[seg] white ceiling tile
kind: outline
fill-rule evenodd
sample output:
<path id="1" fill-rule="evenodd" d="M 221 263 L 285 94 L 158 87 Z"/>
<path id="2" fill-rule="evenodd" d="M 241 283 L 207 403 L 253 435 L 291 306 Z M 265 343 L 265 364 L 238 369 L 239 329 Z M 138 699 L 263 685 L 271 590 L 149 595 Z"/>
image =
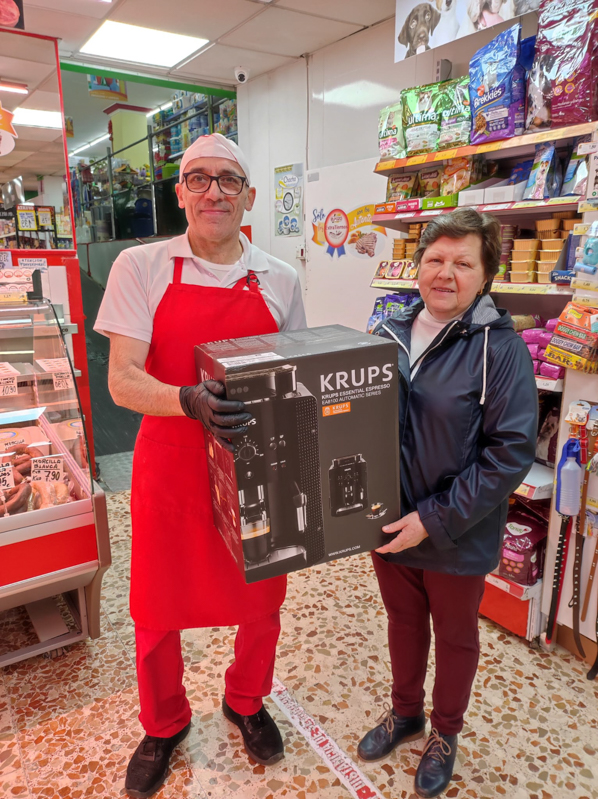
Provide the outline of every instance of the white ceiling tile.
<path id="1" fill-rule="evenodd" d="M 110 20 L 176 33 L 204 38 L 213 41 L 263 9 L 260 5 L 241 0 L 177 0 L 174 4 L 160 0 L 156 2 L 148 2 L 148 0 L 124 0 L 110 16 Z"/>
<path id="2" fill-rule="evenodd" d="M 277 7 L 290 9 L 342 21 L 364 25 L 371 25 L 395 15 L 396 8 L 396 0 L 341 0 L 278 0 Z"/>
<path id="3" fill-rule="evenodd" d="M 352 24 L 322 19 L 282 9 L 268 7 L 264 13 L 242 25 L 239 29 L 222 37 L 221 43 L 239 47 L 287 56 L 299 56 L 305 53 L 313 52 L 359 30 L 361 26 Z"/>
<path id="4" fill-rule="evenodd" d="M 33 6 L 26 10 L 26 19 L 27 31 L 43 34 L 59 39 L 59 49 L 61 53 L 76 52 L 91 36 L 98 27 L 98 19 L 87 16 L 56 11 L 50 9 Z"/>
<path id="5" fill-rule="evenodd" d="M 85 16 L 89 16 L 100 20 L 107 16 L 113 8 L 113 4 L 96 0 L 24 0 L 25 8 L 25 19 L 27 25 L 29 12 L 35 7 Z"/>
<path id="6" fill-rule="evenodd" d="M 19 151 L 15 149 L 10 153 L 6 155 L 0 157 L 0 166 L 3 170 L 7 168 L 15 165 L 22 161 L 28 157 L 33 155 L 34 153 L 30 151 Z"/>
<path id="7" fill-rule="evenodd" d="M 55 66 L 56 62 L 55 47 L 54 42 L 42 39 L 20 35 L 18 32 L 0 31 L 0 53 L 3 57 L 20 59 L 24 59 L 31 62 L 37 62 L 49 65 Z M 30 26 L 28 25 L 26 30 L 31 31 Z M 33 31 L 43 33 L 43 31 Z"/>
<path id="8" fill-rule="evenodd" d="M 33 127 L 20 125 L 15 125 L 19 140 L 28 142 L 39 141 L 51 142 L 56 140 L 58 134 L 59 136 L 61 131 L 54 129 Z"/>
<path id="9" fill-rule="evenodd" d="M 60 98 L 58 93 L 49 92 L 37 90 L 33 92 L 22 102 L 20 107 L 46 111 L 61 111 Z"/>
<path id="10" fill-rule="evenodd" d="M 283 56 L 275 55 L 217 44 L 189 63 L 182 70 L 176 71 L 176 75 L 225 81 L 231 84 L 236 83 L 234 72 L 235 67 L 241 66 L 248 70 L 250 78 L 255 77 L 263 73 L 281 66 L 293 60 Z"/>

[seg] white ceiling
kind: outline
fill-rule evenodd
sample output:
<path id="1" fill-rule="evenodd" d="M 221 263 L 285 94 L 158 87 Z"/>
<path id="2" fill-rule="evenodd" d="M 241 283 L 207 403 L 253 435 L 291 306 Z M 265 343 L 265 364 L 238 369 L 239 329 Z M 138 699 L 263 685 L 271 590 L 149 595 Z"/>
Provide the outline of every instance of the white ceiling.
<path id="1" fill-rule="evenodd" d="M 114 0 L 110 3 L 99 0 L 24 0 L 26 30 L 58 37 L 61 59 L 99 65 L 103 60 L 79 55 L 78 51 L 105 19 L 208 39 L 211 46 L 190 60 L 169 70 L 149 69 L 153 73 L 181 80 L 202 80 L 207 83 L 231 86 L 235 85 L 234 70 L 236 66 L 247 67 L 252 78 L 276 68 L 290 59 L 315 51 L 362 29 L 394 15 L 395 0 L 273 0 L 269 3 L 256 0 L 175 0 L 171 3 L 164 0 Z M 131 71 L 135 69 L 129 62 L 122 62 L 122 69 Z M 138 69 L 148 73 L 148 68 L 140 65 Z"/>

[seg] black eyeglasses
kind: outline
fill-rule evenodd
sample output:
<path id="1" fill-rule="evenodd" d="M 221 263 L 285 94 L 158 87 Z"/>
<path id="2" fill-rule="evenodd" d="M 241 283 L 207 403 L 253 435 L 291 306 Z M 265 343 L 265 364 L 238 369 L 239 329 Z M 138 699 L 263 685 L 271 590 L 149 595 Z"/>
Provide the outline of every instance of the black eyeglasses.
<path id="1" fill-rule="evenodd" d="M 216 182 L 220 191 L 226 195 L 238 195 L 242 192 L 244 185 L 248 182 L 246 177 L 231 175 L 212 176 L 201 172 L 188 172 L 183 175 L 184 180 L 187 187 L 192 193 L 205 193 L 211 188 L 212 182 Z"/>

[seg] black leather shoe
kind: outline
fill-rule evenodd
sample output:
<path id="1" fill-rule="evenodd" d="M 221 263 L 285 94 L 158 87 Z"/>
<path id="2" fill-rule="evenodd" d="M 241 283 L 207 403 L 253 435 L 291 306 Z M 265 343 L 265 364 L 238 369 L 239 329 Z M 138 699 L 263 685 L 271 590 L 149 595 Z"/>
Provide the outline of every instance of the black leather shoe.
<path id="1" fill-rule="evenodd" d="M 136 799 L 146 799 L 158 791 L 164 782 L 167 774 L 171 755 L 176 746 L 184 740 L 190 731 L 191 723 L 189 723 L 177 734 L 168 738 L 162 738 L 146 735 L 135 751 L 128 765 L 125 783 L 125 791 L 129 797 Z"/>
<path id="2" fill-rule="evenodd" d="M 237 713 L 228 705 L 224 697 L 222 703 L 222 710 L 225 717 L 239 728 L 243 737 L 246 751 L 253 760 L 262 765 L 271 765 L 281 760 L 284 756 L 284 745 L 278 727 L 264 706 L 256 713 L 248 716 L 244 716 Z"/>
<path id="3" fill-rule="evenodd" d="M 415 778 L 415 790 L 418 796 L 428 799 L 439 795 L 447 788 L 451 779 L 458 746 L 458 735 L 444 735 L 433 728 L 424 748 Z"/>
<path id="4" fill-rule="evenodd" d="M 383 759 L 398 745 L 423 737 L 425 729 L 425 715 L 423 711 L 416 717 L 400 717 L 391 706 L 385 703 L 385 712 L 377 721 L 377 726 L 368 732 L 359 743 L 357 751 L 360 759 L 369 763 Z"/>

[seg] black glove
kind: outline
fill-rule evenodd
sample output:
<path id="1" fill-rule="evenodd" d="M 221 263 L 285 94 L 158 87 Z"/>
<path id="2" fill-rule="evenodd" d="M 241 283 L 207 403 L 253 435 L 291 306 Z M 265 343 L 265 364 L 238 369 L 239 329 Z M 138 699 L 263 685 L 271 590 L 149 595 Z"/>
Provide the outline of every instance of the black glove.
<path id="1" fill-rule="evenodd" d="M 248 430 L 247 424 L 254 417 L 247 412 L 244 402 L 222 399 L 225 395 L 225 386 L 218 381 L 208 380 L 197 385 L 180 387 L 179 397 L 182 409 L 187 416 L 201 421 L 206 428 L 210 431 L 227 450 L 234 451 L 234 445 L 228 440 L 242 437 Z"/>

